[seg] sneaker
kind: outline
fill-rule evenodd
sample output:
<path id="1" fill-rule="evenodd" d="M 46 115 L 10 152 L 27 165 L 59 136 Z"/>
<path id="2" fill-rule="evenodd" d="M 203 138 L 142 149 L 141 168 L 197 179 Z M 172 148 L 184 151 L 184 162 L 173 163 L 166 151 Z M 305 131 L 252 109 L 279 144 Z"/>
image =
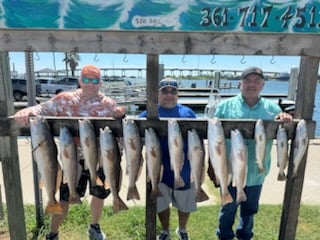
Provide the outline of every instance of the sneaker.
<path id="1" fill-rule="evenodd" d="M 106 238 L 105 234 L 101 231 L 100 226 L 99 224 L 91 224 L 87 232 L 88 235 L 90 240 L 106 240 Z"/>
<path id="2" fill-rule="evenodd" d="M 48 240 L 58 240 L 59 239 L 58 234 L 59 233 L 53 233 L 51 232 L 47 234 L 45 239 Z"/>
<path id="3" fill-rule="evenodd" d="M 157 240 L 170 240 L 170 234 L 166 231 L 162 230 L 164 231 L 161 231 L 160 235 L 158 236 Z"/>
<path id="4" fill-rule="evenodd" d="M 180 240 L 191 240 L 191 238 L 189 238 L 187 232 L 183 232 L 179 230 L 179 228 L 176 229 L 176 234 L 178 235 L 179 239 Z"/>

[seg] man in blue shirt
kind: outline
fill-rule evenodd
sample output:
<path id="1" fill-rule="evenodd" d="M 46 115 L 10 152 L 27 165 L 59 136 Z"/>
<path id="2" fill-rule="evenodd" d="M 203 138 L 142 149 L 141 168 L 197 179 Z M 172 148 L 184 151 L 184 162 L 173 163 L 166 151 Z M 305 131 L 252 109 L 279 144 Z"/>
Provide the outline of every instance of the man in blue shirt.
<path id="1" fill-rule="evenodd" d="M 221 207 L 219 218 L 219 225 L 217 231 L 219 239 L 227 240 L 232 239 L 236 236 L 240 240 L 250 240 L 253 236 L 254 215 L 258 212 L 259 201 L 263 183 L 270 170 L 272 140 L 268 140 L 265 153 L 264 165 L 265 171 L 260 174 L 256 163 L 255 144 L 255 139 L 246 139 L 248 150 L 247 158 L 248 166 L 245 190 L 247 197 L 247 201 L 236 204 L 236 188 L 230 185 L 229 190 L 233 197 L 234 201 Z M 251 67 L 243 71 L 240 83 L 240 94 L 236 96 L 223 101 L 219 103 L 215 112 L 215 117 L 219 118 L 240 119 L 258 119 L 269 120 L 278 119 L 284 122 L 288 122 L 292 120 L 292 115 L 282 112 L 280 107 L 274 102 L 261 97 L 260 94 L 264 85 L 264 78 L 263 71 L 257 67 Z M 240 204 L 240 219 L 239 224 L 236 229 L 236 235 L 232 230 L 237 210 Z M 227 143 L 227 153 L 230 153 L 230 142 Z"/>
<path id="2" fill-rule="evenodd" d="M 182 188 L 174 189 L 174 173 L 171 168 L 168 144 L 168 137 L 160 138 L 160 142 L 162 154 L 163 172 L 162 180 L 159 184 L 159 188 L 163 196 L 157 198 L 157 208 L 158 216 L 162 226 L 162 231 L 157 240 L 169 240 L 170 238 L 169 226 L 170 210 L 170 203 L 178 209 L 179 225 L 176 232 L 180 240 L 189 240 L 186 228 L 188 219 L 191 212 L 196 210 L 195 189 L 193 184 L 190 181 L 191 170 L 189 161 L 187 159 L 187 141 L 184 139 L 184 151 L 185 155 L 184 164 L 180 174 L 186 185 Z M 178 84 L 174 79 L 166 78 L 161 80 L 159 85 L 158 106 L 158 111 L 159 117 L 182 118 L 196 118 L 195 113 L 188 107 L 177 103 L 178 99 Z M 147 117 L 147 112 L 143 111 L 138 117 Z"/>

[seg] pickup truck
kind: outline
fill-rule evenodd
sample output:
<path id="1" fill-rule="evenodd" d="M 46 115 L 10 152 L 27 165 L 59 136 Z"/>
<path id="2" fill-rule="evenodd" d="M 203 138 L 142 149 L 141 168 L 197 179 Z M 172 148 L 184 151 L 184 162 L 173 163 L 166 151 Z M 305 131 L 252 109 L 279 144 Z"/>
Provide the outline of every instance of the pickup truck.
<path id="1" fill-rule="evenodd" d="M 22 101 L 27 95 L 27 84 L 26 79 L 13 78 L 11 79 L 12 83 L 12 87 L 13 95 L 15 101 Z M 40 85 L 36 83 L 36 96 L 39 96 L 41 91 L 40 89 Z"/>
<path id="2" fill-rule="evenodd" d="M 67 91 L 74 90 L 78 88 L 79 88 L 78 79 L 74 77 L 65 77 L 63 78 L 58 79 L 54 78 L 38 78 L 37 77 L 36 82 L 40 84 L 41 88 L 41 95 L 57 94 L 63 91 Z"/>

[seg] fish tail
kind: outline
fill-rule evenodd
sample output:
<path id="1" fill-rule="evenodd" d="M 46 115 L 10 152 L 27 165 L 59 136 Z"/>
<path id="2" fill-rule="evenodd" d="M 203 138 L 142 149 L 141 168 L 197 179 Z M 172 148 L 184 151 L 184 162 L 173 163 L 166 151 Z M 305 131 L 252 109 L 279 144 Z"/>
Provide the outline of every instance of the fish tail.
<path id="1" fill-rule="evenodd" d="M 196 201 L 199 202 L 205 201 L 209 199 L 209 197 L 206 193 L 201 187 L 197 192 L 196 197 Z"/>
<path id="2" fill-rule="evenodd" d="M 229 203 L 232 203 L 233 201 L 233 199 L 230 193 L 229 192 L 228 190 L 227 193 L 223 193 L 221 196 L 221 202 L 223 206 Z"/>
<path id="3" fill-rule="evenodd" d="M 156 197 L 160 197 L 163 196 L 161 192 L 160 192 L 158 188 L 156 189 L 152 189 L 151 193 L 150 194 L 150 199 L 154 200 L 158 198 Z"/>
<path id="4" fill-rule="evenodd" d="M 237 194 L 237 201 L 236 199 L 237 203 L 238 203 L 247 201 L 247 197 L 244 191 L 242 190 L 240 191 L 238 191 Z"/>
<path id="5" fill-rule="evenodd" d="M 79 195 L 77 194 L 74 195 L 69 197 L 69 203 L 72 204 L 81 204 L 82 202 Z"/>
<path id="6" fill-rule="evenodd" d="M 259 173 L 263 173 L 264 171 L 264 166 L 260 164 L 258 164 L 258 171 Z"/>
<path id="7" fill-rule="evenodd" d="M 53 203 L 48 203 L 47 207 L 46 205 L 45 213 L 49 215 L 59 214 L 59 215 L 63 214 L 63 210 L 61 204 L 57 202 Z"/>
<path id="8" fill-rule="evenodd" d="M 295 165 L 294 167 L 292 175 L 291 179 L 292 178 L 293 178 L 297 177 L 298 173 L 297 175 L 298 171 L 298 169 Z"/>
<path id="9" fill-rule="evenodd" d="M 129 187 L 127 195 L 127 200 L 136 199 L 136 200 L 140 200 L 140 196 L 138 191 L 136 185 L 132 185 L 134 186 Z"/>
<path id="10" fill-rule="evenodd" d="M 180 188 L 185 186 L 185 184 L 184 180 L 180 177 L 179 178 L 175 178 L 174 187 L 175 189 Z"/>
<path id="11" fill-rule="evenodd" d="M 128 207 L 127 206 L 120 197 L 118 198 L 114 198 L 113 205 L 113 212 L 116 213 L 122 210 L 128 210 Z"/>
<path id="12" fill-rule="evenodd" d="M 287 179 L 286 178 L 284 171 L 280 171 L 278 174 L 277 180 L 279 181 L 283 181 Z"/>

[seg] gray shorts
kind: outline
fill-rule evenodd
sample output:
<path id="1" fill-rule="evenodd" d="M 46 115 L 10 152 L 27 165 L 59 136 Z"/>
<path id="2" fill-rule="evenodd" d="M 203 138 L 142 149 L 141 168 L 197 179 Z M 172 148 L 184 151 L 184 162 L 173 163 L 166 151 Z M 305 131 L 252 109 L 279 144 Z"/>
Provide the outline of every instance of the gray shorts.
<path id="1" fill-rule="evenodd" d="M 158 213 L 163 211 L 169 207 L 170 203 L 181 212 L 187 212 L 185 213 L 196 211 L 196 207 L 195 190 L 194 184 L 192 182 L 190 189 L 182 190 L 175 190 L 169 187 L 165 184 L 163 183 L 159 183 L 158 185 L 160 190 L 162 194 L 162 196 L 158 197 L 157 200 L 157 211 Z"/>

